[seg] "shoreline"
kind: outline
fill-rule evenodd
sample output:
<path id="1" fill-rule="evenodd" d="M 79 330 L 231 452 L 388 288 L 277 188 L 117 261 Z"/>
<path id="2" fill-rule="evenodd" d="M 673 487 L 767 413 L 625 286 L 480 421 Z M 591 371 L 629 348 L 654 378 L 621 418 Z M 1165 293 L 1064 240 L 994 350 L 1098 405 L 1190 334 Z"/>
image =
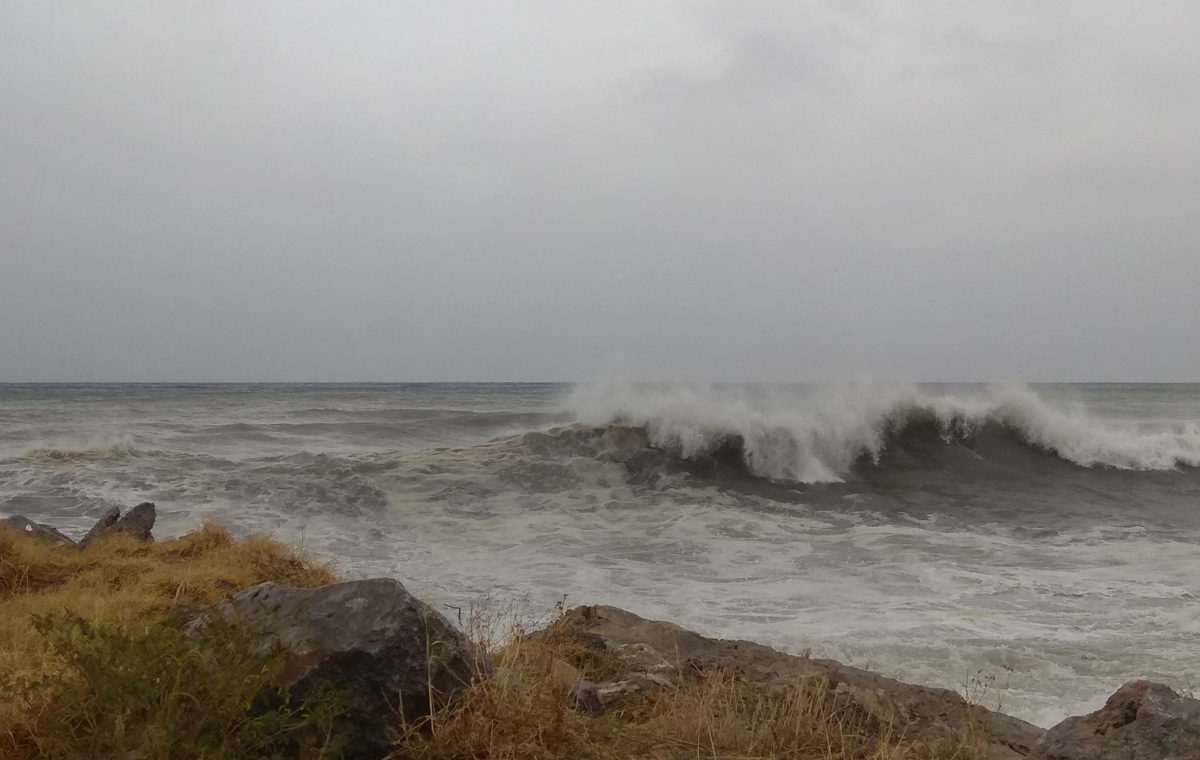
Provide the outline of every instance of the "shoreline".
<path id="1" fill-rule="evenodd" d="M 1068 758 L 1043 752 L 1043 745 L 1084 718 L 1072 718 L 1048 730 L 984 707 L 954 691 L 905 682 L 832 660 L 787 654 L 755 642 L 709 638 L 669 622 L 649 620 L 613 606 L 583 606 L 565 609 L 542 629 L 528 633 L 517 626 L 498 632 L 473 619 L 457 627 L 391 580 L 340 581 L 327 569 L 268 539 L 250 538 L 237 542 L 215 525 L 167 541 L 153 541 L 154 504 L 144 503 L 124 514 L 112 509 L 79 543 L 51 528 L 17 516 L 0 522 L 0 568 L 10 571 L 0 603 L 10 606 L 8 638 L 31 636 L 43 615 L 66 613 L 120 621 L 119 630 L 166 618 L 191 629 L 233 599 L 259 594 L 258 588 L 289 589 L 297 581 L 311 593 L 359 594 L 358 588 L 396 587 L 427 620 L 440 619 L 445 628 L 438 641 L 460 640 L 460 650 L 485 652 L 460 702 L 473 705 L 485 695 L 520 693 L 543 691 L 573 717 L 585 737 L 605 720 L 628 721 L 627 731 L 644 731 L 656 705 L 682 701 L 717 681 L 725 685 L 718 717 L 739 713 L 744 705 L 804 704 L 818 718 L 805 718 L 829 731 L 830 721 L 851 721 L 858 752 L 868 742 L 891 742 L 894 735 L 905 753 L 920 745 L 923 758 Z M 141 581 L 120 580 L 102 607 L 86 609 L 98 599 L 53 595 L 83 577 L 85 588 L 105 563 L 146 575 L 165 570 L 186 576 L 160 581 L 151 595 L 120 597 L 123 585 Z M 1195 703 L 1195 720 L 1188 725 L 1200 742 L 1200 702 L 1156 684 L 1135 681 L 1108 700 L 1124 699 L 1114 710 L 1128 710 L 1129 700 L 1164 699 L 1185 712 Z M 338 638 L 353 634 L 336 626 L 371 605 L 355 596 L 346 612 L 327 612 Z M 12 628 L 15 609 L 31 614 L 29 633 Z M 418 756 L 439 757 L 420 730 L 407 740 L 426 742 Z M 455 706 L 439 720 L 463 720 L 463 707 Z M 212 567 L 201 562 L 209 552 L 226 552 Z M 286 661 L 311 664 L 312 655 L 302 651 Z M 495 722 L 514 707 L 506 702 Z M 0 704 L 0 716 L 15 709 Z M 550 664 L 531 668 L 530 660 Z M 43 573 L 54 580 L 35 581 Z M 35 652 L 41 645 L 24 641 Z"/>
<path id="2" fill-rule="evenodd" d="M 103 508 L 156 498 L 163 535 L 180 535 L 210 518 L 227 523 L 237 536 L 264 532 L 333 560 L 347 577 L 378 576 L 418 579 L 413 589 L 435 601 L 465 606 L 489 594 L 542 614 L 564 593 L 575 603 L 605 602 L 715 636 L 750 639 L 793 653 L 808 651 L 905 680 L 962 690 L 978 675 L 995 674 L 990 703 L 1042 727 L 1101 706 L 1095 697 L 1142 675 L 1181 689 L 1200 667 L 1190 640 L 1190 563 L 1198 536 L 1191 496 L 1198 471 L 1161 472 L 1079 467 L 1023 439 L 1023 431 L 1060 421 L 1065 395 L 1036 389 L 1009 413 L 1005 395 L 959 388 L 916 388 L 917 417 L 882 394 L 854 395 L 849 388 L 758 402 L 754 388 L 688 397 L 687 388 L 640 389 L 562 412 L 550 396 L 497 387 L 464 393 L 438 387 L 358 393 L 260 390 L 236 394 L 103 389 L 9 400 L 2 412 L 11 425 L 3 468 L 5 509 L 43 516 L 70 535 L 80 535 Z M 1069 388 L 1090 411 L 1065 444 L 1085 446 L 1129 416 L 1152 432 L 1184 423 L 1196 407 L 1192 391 L 1105 390 Z M 776 483 L 750 473 L 769 458 L 787 463 L 820 459 L 838 471 L 840 440 L 875 451 L 871 430 L 883 436 L 881 459 L 857 462 L 841 484 Z M 937 436 L 959 416 L 937 413 L 944 399 L 952 409 L 991 409 L 1008 421 L 948 442 Z M 742 432 L 741 456 L 730 449 L 711 462 L 710 442 Z M 696 429 L 699 449 L 645 437 Z M 628 403 L 637 436 L 608 419 Z M 748 399 L 744 415 L 724 402 L 729 396 Z M 1148 452 L 1164 435 L 1138 436 Z M 1057 414 L 1030 416 L 1041 401 Z"/>

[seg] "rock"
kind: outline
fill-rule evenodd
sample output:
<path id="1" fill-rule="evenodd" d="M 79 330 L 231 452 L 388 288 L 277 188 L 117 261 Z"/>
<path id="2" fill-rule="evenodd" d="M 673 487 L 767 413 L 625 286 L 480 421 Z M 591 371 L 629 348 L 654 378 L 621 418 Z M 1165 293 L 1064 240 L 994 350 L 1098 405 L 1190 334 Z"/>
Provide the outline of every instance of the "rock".
<path id="1" fill-rule="evenodd" d="M 609 709 L 622 703 L 636 700 L 666 688 L 671 688 L 675 685 L 664 677 L 647 673 L 629 673 L 619 680 L 597 684 L 596 691 L 605 709 Z"/>
<path id="2" fill-rule="evenodd" d="M 905 683 L 833 661 L 788 655 L 754 642 L 711 639 L 670 623 L 648 620 L 626 611 L 604 605 L 574 608 L 555 624 L 555 635 L 572 635 L 587 647 L 601 647 L 622 658 L 634 658 L 659 675 L 671 674 L 681 678 L 710 669 L 725 669 L 765 688 L 803 676 L 821 677 L 839 698 L 853 702 L 864 715 L 881 719 L 902 718 L 914 736 L 937 737 L 962 729 L 969 719 L 986 732 L 992 744 L 989 752 L 992 757 L 1021 757 L 1029 754 L 1044 730 L 1021 720 L 968 703 L 954 691 Z M 593 684 L 602 703 L 600 685 Z"/>
<path id="3" fill-rule="evenodd" d="M 431 697 L 435 707 L 454 699 L 474 678 L 492 673 L 492 667 L 470 642 L 442 616 L 406 591 L 402 584 L 390 578 L 341 582 L 307 590 L 274 583 L 263 583 L 240 592 L 229 601 L 214 609 L 214 613 L 261 626 L 265 645 L 280 645 L 286 657 L 281 686 L 288 686 L 293 699 L 303 699 L 318 683 L 329 683 L 349 697 L 349 709 L 337 728 L 350 738 L 345 757 L 349 760 L 376 760 L 388 754 L 400 715 L 414 723 L 429 714 Z M 191 625 L 203 625 L 205 618 Z"/>
<path id="4" fill-rule="evenodd" d="M 596 683 L 583 679 L 576 682 L 568 695 L 568 703 L 571 708 L 579 712 L 596 715 L 601 714 L 624 703 L 635 701 L 665 688 L 674 688 L 673 682 L 662 676 L 650 673 L 630 673 L 618 680 Z"/>
<path id="5" fill-rule="evenodd" d="M 120 511 L 116 506 L 108 508 L 88 532 L 79 542 L 80 547 L 85 546 L 95 539 L 102 535 L 107 535 L 120 518 Z"/>
<path id="6" fill-rule="evenodd" d="M 492 676 L 493 681 L 503 686 L 504 688 L 524 693 L 528 693 L 529 687 L 512 668 L 502 667 L 496 669 Z"/>
<path id="7" fill-rule="evenodd" d="M 578 669 L 563 660 L 556 658 L 552 658 L 547 669 L 548 681 L 551 686 L 558 689 L 572 689 L 573 685 L 581 679 L 582 675 Z"/>
<path id="8" fill-rule="evenodd" d="M 1087 715 L 1068 718 L 1052 728 L 1041 738 L 1031 756 L 1032 760 L 1193 760 L 1200 757 L 1200 700 L 1179 695 L 1167 686 L 1146 681 L 1131 681 L 1117 690 L 1100 710 Z"/>
<path id="9" fill-rule="evenodd" d="M 156 506 L 150 502 L 143 502 L 130 510 L 122 517 L 117 507 L 110 507 L 78 544 L 82 549 L 99 538 L 118 533 L 125 533 L 142 540 L 153 540 L 151 532 L 156 519 Z"/>
<path id="10" fill-rule="evenodd" d="M 586 679 L 580 679 L 571 689 L 568 695 L 568 704 L 570 708 L 578 712 L 595 715 L 603 713 L 605 708 L 599 696 L 596 684 Z"/>
<path id="11" fill-rule="evenodd" d="M 615 651 L 622 660 L 636 667 L 637 670 L 652 674 L 659 674 L 668 673 L 675 670 L 675 666 L 650 646 L 644 643 L 633 643 L 631 644 L 616 644 Z"/>
<path id="12" fill-rule="evenodd" d="M 151 533 L 156 519 L 156 508 L 154 503 L 148 502 L 143 502 L 130 510 L 112 526 L 112 533 L 125 533 L 141 540 L 152 541 L 153 537 Z"/>
<path id="13" fill-rule="evenodd" d="M 45 539 L 73 546 L 77 546 L 74 541 L 56 529 L 48 525 L 34 522 L 21 515 L 16 515 L 0 520 L 0 525 L 4 525 L 27 536 Z"/>

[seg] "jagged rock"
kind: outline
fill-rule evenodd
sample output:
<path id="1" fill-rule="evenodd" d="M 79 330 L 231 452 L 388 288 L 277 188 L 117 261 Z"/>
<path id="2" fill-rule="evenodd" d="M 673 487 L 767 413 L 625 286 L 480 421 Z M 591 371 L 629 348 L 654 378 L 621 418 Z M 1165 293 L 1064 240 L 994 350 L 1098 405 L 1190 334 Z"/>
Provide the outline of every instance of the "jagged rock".
<path id="1" fill-rule="evenodd" d="M 79 542 L 80 547 L 85 546 L 102 535 L 107 535 L 120 518 L 120 509 L 114 506 L 107 509 L 88 532 Z"/>
<path id="2" fill-rule="evenodd" d="M 150 502 L 143 502 L 130 510 L 122 517 L 117 507 L 110 507 L 78 544 L 83 549 L 99 538 L 118 533 L 125 533 L 142 540 L 153 540 L 151 532 L 156 519 L 156 506 Z"/>
<path id="3" fill-rule="evenodd" d="M 261 627 L 264 644 L 281 647 L 286 657 L 281 686 L 288 686 L 292 699 L 301 699 L 320 683 L 329 683 L 349 698 L 349 709 L 338 727 L 350 741 L 345 757 L 349 760 L 376 760 L 388 754 L 396 722 L 401 715 L 413 722 L 429 714 L 431 697 L 435 707 L 455 698 L 475 678 L 493 671 L 481 653 L 442 616 L 406 591 L 402 584 L 392 578 L 341 582 L 307 590 L 274 583 L 265 583 L 246 589 L 215 609 L 213 613 Z M 204 618 L 192 624 L 204 625 Z"/>
<path id="4" fill-rule="evenodd" d="M 954 691 L 905 683 L 833 661 L 788 655 L 754 642 L 711 639 L 670 623 L 648 620 L 626 611 L 606 606 L 589 606 L 573 609 L 554 625 L 555 635 L 572 635 L 587 647 L 602 647 L 612 654 L 627 657 L 636 654 L 648 663 L 660 657 L 680 676 L 712 669 L 725 669 L 765 688 L 803 676 L 822 678 L 840 700 L 852 701 L 863 714 L 883 720 L 902 719 L 913 736 L 939 737 L 961 729 L 969 720 L 986 732 L 992 744 L 988 754 L 997 758 L 1028 756 L 1044 730 L 1021 720 L 969 704 Z M 600 686 L 593 684 L 599 700 Z"/>
<path id="5" fill-rule="evenodd" d="M 1068 718 L 1048 731 L 1035 748 L 1030 760 L 1193 760 L 1200 757 L 1200 700 L 1179 695 L 1167 686 L 1146 681 L 1131 681 L 1117 690 L 1100 710 L 1087 715 Z"/>
<path id="6" fill-rule="evenodd" d="M 14 530 L 31 537 L 40 538 L 66 544 L 73 547 L 77 544 L 71 539 L 56 529 L 48 525 L 34 522 L 21 515 L 16 515 L 0 520 L 0 525 L 5 525 Z"/>

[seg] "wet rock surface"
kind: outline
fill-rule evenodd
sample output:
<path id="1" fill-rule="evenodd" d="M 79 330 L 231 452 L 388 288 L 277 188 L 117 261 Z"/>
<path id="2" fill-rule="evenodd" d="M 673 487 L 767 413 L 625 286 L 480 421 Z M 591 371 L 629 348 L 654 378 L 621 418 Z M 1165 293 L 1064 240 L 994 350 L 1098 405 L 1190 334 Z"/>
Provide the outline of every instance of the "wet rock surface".
<path id="1" fill-rule="evenodd" d="M 1195 760 L 1200 758 L 1200 700 L 1180 695 L 1165 685 L 1146 681 L 1133 681 L 1124 685 L 1112 695 L 1101 709 L 1087 715 L 1068 718 L 1049 730 L 1037 745 L 1031 757 L 1035 760 Z"/>

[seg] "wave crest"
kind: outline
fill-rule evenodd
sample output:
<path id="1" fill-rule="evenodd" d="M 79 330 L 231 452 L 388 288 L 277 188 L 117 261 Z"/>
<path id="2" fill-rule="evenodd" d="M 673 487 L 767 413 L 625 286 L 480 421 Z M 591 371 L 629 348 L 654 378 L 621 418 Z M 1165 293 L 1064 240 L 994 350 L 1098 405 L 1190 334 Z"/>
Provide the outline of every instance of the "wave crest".
<path id="1" fill-rule="evenodd" d="M 686 460 L 739 458 L 749 474 L 774 480 L 810 483 L 842 481 L 863 461 L 878 464 L 882 456 L 916 438 L 939 437 L 944 443 L 973 445 L 995 436 L 1016 437 L 1020 442 L 1078 466 L 1138 470 L 1162 470 L 1200 466 L 1200 427 L 1192 421 L 1150 430 L 1095 419 L 1083 410 L 1054 407 L 1025 386 L 994 388 L 975 394 L 928 395 L 916 389 L 843 388 L 802 394 L 778 393 L 754 398 L 713 388 L 658 388 L 619 386 L 581 388 L 568 404 L 581 423 L 594 426 L 631 425 L 644 429 L 651 445 Z"/>
<path id="2" fill-rule="evenodd" d="M 96 461 L 120 459 L 143 456 L 153 452 L 142 451 L 129 442 L 116 442 L 104 444 L 67 446 L 40 446 L 31 448 L 22 453 L 21 458 L 26 460 L 37 461 Z"/>

